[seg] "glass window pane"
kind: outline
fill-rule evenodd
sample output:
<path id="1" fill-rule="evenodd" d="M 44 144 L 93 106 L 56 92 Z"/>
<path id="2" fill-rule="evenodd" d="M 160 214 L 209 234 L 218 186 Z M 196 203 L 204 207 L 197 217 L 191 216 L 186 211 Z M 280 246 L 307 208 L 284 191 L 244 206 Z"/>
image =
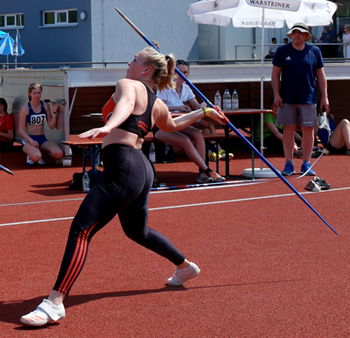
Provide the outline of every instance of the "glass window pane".
<path id="1" fill-rule="evenodd" d="M 22 25 L 21 20 L 21 14 L 16 14 L 16 26 L 21 26 Z"/>
<path id="2" fill-rule="evenodd" d="M 67 21 L 67 13 L 65 12 L 60 12 L 58 13 L 57 14 L 57 23 L 66 23 Z"/>
<path id="3" fill-rule="evenodd" d="M 78 21 L 78 17 L 77 10 L 73 10 L 68 12 L 69 17 L 69 21 L 67 22 L 72 23 L 77 23 Z"/>
<path id="4" fill-rule="evenodd" d="M 55 19 L 54 12 L 45 12 L 44 15 L 44 24 L 46 25 L 50 24 L 54 24 L 55 23 Z"/>
<path id="5" fill-rule="evenodd" d="M 0 27 L 4 27 L 5 25 L 5 20 L 4 16 L 0 16 Z"/>
<path id="6" fill-rule="evenodd" d="M 7 22 L 7 26 L 15 26 L 15 16 L 7 16 L 6 20 Z"/>
<path id="7" fill-rule="evenodd" d="M 341 1 L 336 1 L 338 2 L 342 5 L 338 6 L 337 14 L 338 18 L 345 18 L 349 19 L 350 15 L 350 3 L 347 1 L 339 0 Z"/>

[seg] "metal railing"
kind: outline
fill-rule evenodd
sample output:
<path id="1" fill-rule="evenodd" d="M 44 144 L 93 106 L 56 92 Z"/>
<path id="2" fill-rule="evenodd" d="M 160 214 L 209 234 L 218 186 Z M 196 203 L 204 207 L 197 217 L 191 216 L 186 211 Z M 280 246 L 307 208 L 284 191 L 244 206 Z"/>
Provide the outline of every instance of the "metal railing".
<path id="1" fill-rule="evenodd" d="M 127 66 L 129 61 L 120 61 L 116 62 L 110 61 L 103 61 L 101 62 L 36 62 L 14 63 L 0 63 L 0 68 L 4 69 L 25 69 L 56 68 L 63 69 L 68 68 L 91 67 L 93 68 L 99 66 L 102 68 L 106 68 L 116 66 Z M 261 62 L 261 58 L 252 55 L 252 58 L 240 59 L 237 58 L 239 48 L 244 48 L 261 49 L 261 44 L 236 44 L 234 48 L 235 50 L 235 58 L 226 60 L 213 59 L 199 60 L 188 60 L 191 64 L 200 65 L 219 65 L 228 64 L 251 63 L 256 63 Z M 343 51 L 345 57 L 338 57 L 336 56 L 328 58 L 324 58 L 324 62 L 350 62 L 350 56 L 346 55 L 347 52 L 346 47 L 350 44 L 345 44 L 341 42 L 337 43 L 320 43 L 318 42 L 311 44 L 319 47 L 326 46 L 344 46 Z M 283 44 L 267 44 L 263 47 L 278 46 L 276 47 L 283 46 Z M 272 62 L 273 59 L 266 59 L 264 54 L 264 62 Z"/>
<path id="2" fill-rule="evenodd" d="M 25 69 L 44 68 L 48 66 L 56 66 L 53 68 L 60 68 L 62 69 L 67 68 L 82 67 L 86 66 L 91 67 L 100 65 L 102 68 L 106 68 L 109 66 L 115 66 L 113 65 L 122 66 L 127 66 L 129 61 L 114 62 L 110 61 L 105 61 L 101 62 L 38 62 L 16 63 L 0 63 L 2 65 L 2 69 Z M 47 67 L 50 68 L 52 67 Z"/>
<path id="3" fill-rule="evenodd" d="M 335 56 L 333 57 L 328 58 L 325 60 L 334 60 L 332 59 L 342 60 L 345 62 L 350 59 L 350 55 L 347 55 L 347 52 L 346 47 L 350 44 L 345 44 L 341 42 L 333 43 L 324 43 L 316 42 L 311 44 L 312 45 L 316 46 L 321 47 L 320 49 L 322 50 L 322 46 L 344 46 L 343 50 L 344 56 L 343 58 Z M 237 60 L 238 50 L 238 48 L 246 48 L 261 49 L 262 45 L 260 44 L 236 44 L 235 47 L 235 60 Z M 267 44 L 263 46 L 265 47 L 276 46 L 282 46 L 285 44 Z M 253 56 L 252 54 L 252 59 L 255 60 L 261 60 L 258 58 Z M 272 59 L 269 60 L 272 61 Z"/>

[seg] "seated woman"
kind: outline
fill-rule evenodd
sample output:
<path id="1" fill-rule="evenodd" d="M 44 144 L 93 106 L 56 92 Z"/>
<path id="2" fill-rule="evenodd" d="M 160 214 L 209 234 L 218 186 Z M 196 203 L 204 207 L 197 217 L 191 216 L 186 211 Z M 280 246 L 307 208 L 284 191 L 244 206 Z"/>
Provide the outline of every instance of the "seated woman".
<path id="1" fill-rule="evenodd" d="M 49 106 L 46 102 L 41 101 L 42 87 L 39 83 L 33 83 L 29 85 L 28 94 L 29 102 L 22 107 L 19 117 L 19 132 L 22 137 L 22 144 L 23 152 L 27 154 L 27 159 L 26 164 L 30 166 L 35 164 L 44 165 L 45 163 L 42 152 L 46 152 L 55 159 L 61 159 L 63 156 L 63 151 L 55 142 L 47 140 L 44 131 L 45 120 L 51 129 L 55 128 L 57 120 L 57 115 L 59 108 L 58 103 L 52 103 L 53 112 L 51 116 L 51 110 Z"/>
<path id="2" fill-rule="evenodd" d="M 274 36 L 271 40 L 272 44 L 269 48 L 268 54 L 265 57 L 265 59 L 273 59 L 278 47 L 277 44 L 277 40 Z"/>
<path id="3" fill-rule="evenodd" d="M 334 121 L 334 117 L 330 112 L 327 114 L 328 124 L 329 122 L 330 132 L 326 129 L 317 129 L 317 135 L 321 142 L 324 147 L 326 147 L 329 153 L 345 153 L 346 155 L 350 155 L 350 125 L 349 120 L 343 119 L 336 125 Z M 320 105 L 318 102 L 317 107 L 319 114 L 321 116 L 322 112 L 321 108 L 320 110 Z M 321 119 L 319 115 L 319 120 Z"/>
<path id="4" fill-rule="evenodd" d="M 272 113 L 265 113 L 263 123 L 263 137 L 264 153 L 284 153 L 283 144 L 283 127 L 276 122 L 278 110 L 274 105 L 271 106 Z M 256 149 L 260 149 L 261 135 L 261 123 L 260 119 L 256 129 L 255 142 Z M 301 150 L 299 150 L 298 145 L 294 142 L 294 155 L 301 156 Z M 294 136 L 297 141 L 301 143 L 302 137 L 295 131 Z"/>
<path id="5" fill-rule="evenodd" d="M 156 126 L 153 130 L 154 137 L 166 144 L 176 147 L 182 148 L 186 154 L 199 168 L 199 173 L 197 177 L 197 183 L 204 183 L 212 181 L 219 182 L 224 181 L 224 178 L 212 171 L 209 176 L 205 174 L 209 169 L 205 162 L 205 154 L 206 148 L 204 139 L 201 131 L 191 126 L 180 131 L 166 132 L 159 130 Z M 173 89 L 165 89 L 157 93 L 157 97 L 159 98 L 167 105 L 170 112 L 190 112 L 191 108 L 184 103 L 188 102 L 193 109 L 199 109 L 201 106 L 196 99 L 191 89 L 186 85 L 181 77 L 176 77 L 176 87 Z M 177 68 L 186 76 L 188 76 L 189 67 L 189 63 L 179 59 L 176 63 Z M 206 121 L 202 121 L 204 127 L 211 122 Z"/>
<path id="6" fill-rule="evenodd" d="M 0 151 L 3 152 L 7 152 L 12 150 L 13 146 L 14 132 L 13 128 L 14 124 L 12 116 L 7 113 L 7 108 L 8 106 L 6 101 L 4 98 L 0 98 Z"/>

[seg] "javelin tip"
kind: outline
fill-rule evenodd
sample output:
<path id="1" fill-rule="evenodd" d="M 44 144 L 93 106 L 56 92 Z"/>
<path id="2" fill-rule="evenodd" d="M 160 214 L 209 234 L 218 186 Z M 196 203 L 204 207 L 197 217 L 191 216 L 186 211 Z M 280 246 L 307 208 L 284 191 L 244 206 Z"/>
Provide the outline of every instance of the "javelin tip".
<path id="1" fill-rule="evenodd" d="M 145 35 L 126 17 L 118 8 L 114 7 L 117 12 L 131 27 L 132 28 L 133 28 L 135 32 L 147 42 Z"/>
<path id="2" fill-rule="evenodd" d="M 118 12 L 119 16 L 120 14 L 124 19 L 125 17 L 125 16 L 121 10 L 120 10 L 116 7 L 113 8 Z"/>

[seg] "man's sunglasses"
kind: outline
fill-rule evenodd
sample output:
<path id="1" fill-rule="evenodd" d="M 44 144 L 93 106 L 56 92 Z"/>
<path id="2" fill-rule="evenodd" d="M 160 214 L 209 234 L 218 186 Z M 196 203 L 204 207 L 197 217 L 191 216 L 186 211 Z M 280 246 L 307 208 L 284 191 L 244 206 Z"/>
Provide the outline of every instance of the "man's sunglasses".
<path id="1" fill-rule="evenodd" d="M 176 66 L 180 65 L 184 65 L 189 66 L 190 64 L 190 63 L 184 60 L 181 59 L 176 61 Z"/>

